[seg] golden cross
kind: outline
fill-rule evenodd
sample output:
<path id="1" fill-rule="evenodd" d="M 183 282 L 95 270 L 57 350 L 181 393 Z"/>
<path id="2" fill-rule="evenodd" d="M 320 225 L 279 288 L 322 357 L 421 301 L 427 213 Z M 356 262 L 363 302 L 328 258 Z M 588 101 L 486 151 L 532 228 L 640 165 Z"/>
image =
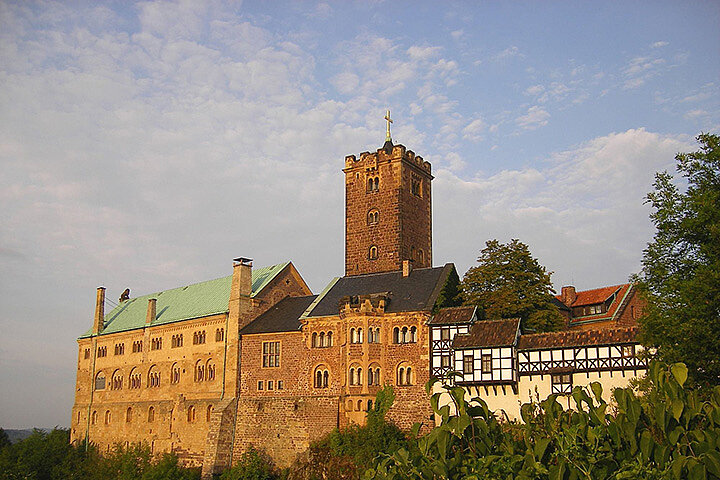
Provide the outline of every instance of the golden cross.
<path id="1" fill-rule="evenodd" d="M 394 122 L 393 121 L 390 117 L 390 111 L 389 108 L 386 112 L 386 116 L 383 118 L 385 119 L 387 123 L 386 132 L 386 141 L 391 141 L 390 124 Z"/>

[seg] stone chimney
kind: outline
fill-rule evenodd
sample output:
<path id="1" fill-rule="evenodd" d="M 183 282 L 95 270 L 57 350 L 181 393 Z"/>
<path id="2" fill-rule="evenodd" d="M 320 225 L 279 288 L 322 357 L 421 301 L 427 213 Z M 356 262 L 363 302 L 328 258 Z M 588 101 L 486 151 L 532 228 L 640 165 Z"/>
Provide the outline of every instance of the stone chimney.
<path id="1" fill-rule="evenodd" d="M 104 327 L 104 317 L 105 291 L 105 287 L 98 287 L 96 294 L 96 305 L 93 325 L 92 334 L 95 335 L 101 333 Z"/>
<path id="2" fill-rule="evenodd" d="M 156 317 L 156 307 L 157 299 L 153 298 L 148 299 L 148 303 L 145 326 L 150 326 Z"/>
<path id="3" fill-rule="evenodd" d="M 577 297 L 576 290 L 574 286 L 563 286 L 561 290 L 561 302 L 569 307 L 573 304 Z"/>
<path id="4" fill-rule="evenodd" d="M 234 260 L 229 303 L 229 318 L 231 322 L 237 322 L 238 328 L 242 328 L 248 323 L 250 319 L 248 314 L 251 308 L 252 282 L 252 259 L 243 257 L 239 257 Z"/>
<path id="5" fill-rule="evenodd" d="M 412 270 L 413 264 L 412 260 L 403 260 L 402 265 L 402 276 L 405 277 L 409 276 Z"/>

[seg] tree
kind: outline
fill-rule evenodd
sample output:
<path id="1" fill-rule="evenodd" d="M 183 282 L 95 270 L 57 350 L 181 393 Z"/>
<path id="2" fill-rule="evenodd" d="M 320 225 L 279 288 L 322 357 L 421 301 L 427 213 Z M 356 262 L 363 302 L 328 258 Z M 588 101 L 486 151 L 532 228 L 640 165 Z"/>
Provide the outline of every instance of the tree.
<path id="1" fill-rule="evenodd" d="M 720 383 L 720 141 L 719 135 L 701 134 L 696 138 L 700 145 L 700 151 L 676 154 L 676 169 L 685 179 L 682 192 L 667 171 L 656 174 L 654 190 L 646 196 L 654 211 L 650 217 L 656 228 L 654 239 L 644 251 L 640 286 L 648 301 L 647 313 L 640 321 L 642 329 L 641 337 L 645 345 L 656 348 L 656 357 L 665 362 L 684 362 L 690 369 L 691 379 L 704 385 Z"/>
<path id="2" fill-rule="evenodd" d="M 531 254 L 527 245 L 517 239 L 513 239 L 506 245 L 494 240 L 486 241 L 486 247 L 481 251 L 477 266 L 470 268 L 465 275 L 461 284 L 463 301 L 467 305 L 476 305 L 479 309 L 482 317 L 488 319 L 511 318 L 520 318 L 523 329 L 541 332 L 559 330 L 564 324 L 563 318 L 553 303 L 552 295 L 554 292 L 550 279 L 552 272 L 547 272 Z"/>

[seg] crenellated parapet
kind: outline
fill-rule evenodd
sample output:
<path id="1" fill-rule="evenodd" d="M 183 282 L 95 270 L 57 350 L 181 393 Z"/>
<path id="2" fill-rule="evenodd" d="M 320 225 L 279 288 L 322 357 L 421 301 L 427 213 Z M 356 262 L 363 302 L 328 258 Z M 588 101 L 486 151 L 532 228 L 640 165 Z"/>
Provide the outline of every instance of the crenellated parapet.
<path id="1" fill-rule="evenodd" d="M 431 164 L 423 159 L 423 157 L 415 154 L 412 150 L 408 150 L 404 145 L 399 144 L 397 145 L 388 144 L 372 153 L 367 151 L 363 152 L 358 155 L 349 155 L 345 157 L 345 167 L 344 171 L 361 168 L 370 170 L 375 169 L 381 164 L 399 160 L 400 159 L 405 162 L 430 175 L 431 173 Z"/>

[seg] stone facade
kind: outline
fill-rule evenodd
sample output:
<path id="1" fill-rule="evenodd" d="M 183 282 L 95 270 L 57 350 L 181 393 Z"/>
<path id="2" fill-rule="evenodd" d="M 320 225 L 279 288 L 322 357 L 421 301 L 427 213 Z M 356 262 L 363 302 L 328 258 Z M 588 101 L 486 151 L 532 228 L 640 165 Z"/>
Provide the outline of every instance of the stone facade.
<path id="1" fill-rule="evenodd" d="M 403 260 L 412 260 L 416 268 L 432 267 L 431 188 L 431 165 L 403 146 L 388 144 L 374 153 L 364 152 L 358 158 L 352 155 L 345 158 L 346 225 L 345 276 L 400 270 Z"/>

